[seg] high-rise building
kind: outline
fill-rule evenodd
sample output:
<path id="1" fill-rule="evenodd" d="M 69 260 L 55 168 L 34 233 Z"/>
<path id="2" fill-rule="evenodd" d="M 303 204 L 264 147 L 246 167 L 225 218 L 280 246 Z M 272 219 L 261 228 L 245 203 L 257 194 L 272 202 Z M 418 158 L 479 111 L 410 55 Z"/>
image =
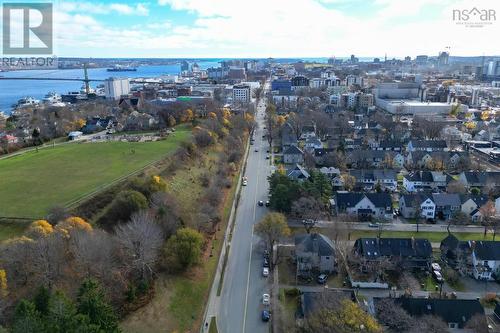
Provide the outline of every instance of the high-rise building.
<path id="1" fill-rule="evenodd" d="M 438 58 L 438 65 L 440 66 L 444 66 L 448 65 L 449 61 L 449 53 L 447 52 L 440 52 Z"/>
<path id="2" fill-rule="evenodd" d="M 420 65 L 424 65 L 427 64 L 428 60 L 428 56 L 426 55 L 418 55 L 415 60 L 416 64 Z"/>
<path id="3" fill-rule="evenodd" d="M 249 103 L 251 98 L 251 90 L 249 85 L 245 84 L 240 84 L 242 85 L 235 85 L 234 84 L 232 93 L 233 101 L 234 102 L 245 103 Z"/>
<path id="4" fill-rule="evenodd" d="M 124 95 L 128 95 L 130 91 L 130 86 L 128 78 L 109 78 L 104 81 L 104 86 L 105 94 L 106 98 L 110 99 L 117 100 Z"/>

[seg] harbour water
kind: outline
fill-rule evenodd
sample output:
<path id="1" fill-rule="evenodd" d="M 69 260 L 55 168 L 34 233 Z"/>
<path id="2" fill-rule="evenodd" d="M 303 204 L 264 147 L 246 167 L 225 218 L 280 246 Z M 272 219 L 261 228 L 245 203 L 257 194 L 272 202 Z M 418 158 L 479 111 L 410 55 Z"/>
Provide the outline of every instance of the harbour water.
<path id="1" fill-rule="evenodd" d="M 28 96 L 38 99 L 42 99 L 46 93 L 53 91 L 62 94 L 72 91 L 78 91 L 82 88 L 83 82 L 79 81 L 23 80 L 0 80 L 0 111 L 6 114 L 10 114 L 13 105 L 21 98 Z M 180 70 L 180 65 L 167 65 L 163 66 L 139 66 L 136 71 L 124 72 L 109 72 L 104 68 L 96 68 L 88 69 L 88 75 L 90 79 L 102 80 L 111 77 L 127 77 L 131 78 L 142 77 L 147 78 L 156 77 L 167 74 L 179 74 Z M 0 72 L 0 76 L 7 77 L 72 78 L 81 80 L 84 76 L 83 69 L 67 69 L 63 70 L 36 70 L 22 71 Z M 197 62 L 201 69 L 217 66 L 217 61 Z M 93 88 L 101 82 L 97 81 L 90 83 Z"/>

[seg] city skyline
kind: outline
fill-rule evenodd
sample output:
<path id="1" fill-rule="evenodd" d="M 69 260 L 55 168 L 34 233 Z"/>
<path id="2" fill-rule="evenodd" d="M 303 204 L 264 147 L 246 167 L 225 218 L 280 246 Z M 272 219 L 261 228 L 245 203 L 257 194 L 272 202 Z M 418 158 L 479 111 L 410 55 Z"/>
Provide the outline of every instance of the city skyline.
<path id="1" fill-rule="evenodd" d="M 296 0 L 292 3 L 280 0 L 270 2 L 261 0 L 248 4 L 241 1 L 177 0 L 142 1 L 127 1 L 119 2 L 104 0 L 95 3 L 67 1 L 54 2 L 55 40 L 55 55 L 62 57 L 207 58 L 260 58 L 347 57 L 351 54 L 361 57 L 400 58 L 422 54 L 437 56 L 439 52 L 449 50 L 451 55 L 467 56 L 500 55 L 499 47 L 492 42 L 498 27 L 496 18 L 479 27 L 468 27 L 453 21 L 453 11 L 475 8 L 498 12 L 500 5 L 493 0 L 473 1 L 450 1 L 418 0 L 407 2 L 391 0 L 357 1 L 333 0 Z"/>

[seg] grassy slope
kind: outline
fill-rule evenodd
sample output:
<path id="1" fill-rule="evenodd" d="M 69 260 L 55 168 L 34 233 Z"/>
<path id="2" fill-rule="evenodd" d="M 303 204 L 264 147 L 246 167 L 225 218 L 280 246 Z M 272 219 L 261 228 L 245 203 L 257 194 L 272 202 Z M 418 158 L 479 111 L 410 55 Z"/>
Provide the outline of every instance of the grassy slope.
<path id="1" fill-rule="evenodd" d="M 0 161 L 0 216 L 43 217 L 50 206 L 57 204 L 65 204 L 79 197 L 149 164 L 174 151 L 181 140 L 185 140 L 190 132 L 186 129 L 182 129 L 163 141 L 144 143 L 131 143 L 117 142 L 103 143 L 69 144 L 43 149 L 38 152 L 30 152 Z"/>
<path id="2" fill-rule="evenodd" d="M 209 256 L 209 249 L 198 266 L 181 275 L 174 276 L 161 273 L 157 279 L 155 296 L 150 303 L 127 317 L 121 324 L 122 330 L 126 333 L 151 333 L 163 331 L 170 332 L 176 331 L 181 332 L 196 331 L 192 328 L 201 325 L 200 321 L 212 282 L 221 248 L 221 241 L 225 231 L 230 210 L 235 192 L 236 184 L 239 176 L 235 176 L 232 189 L 228 192 L 223 209 L 223 222 L 216 234 L 216 239 L 210 240 L 213 247 L 213 256 Z M 199 175 L 209 170 L 215 170 L 216 152 L 213 148 L 205 157 L 205 164 L 197 163 L 176 171 L 171 177 L 164 175 L 167 179 L 168 191 L 178 199 L 183 219 L 188 221 L 192 218 L 191 213 L 198 204 L 204 189 L 200 184 Z"/>

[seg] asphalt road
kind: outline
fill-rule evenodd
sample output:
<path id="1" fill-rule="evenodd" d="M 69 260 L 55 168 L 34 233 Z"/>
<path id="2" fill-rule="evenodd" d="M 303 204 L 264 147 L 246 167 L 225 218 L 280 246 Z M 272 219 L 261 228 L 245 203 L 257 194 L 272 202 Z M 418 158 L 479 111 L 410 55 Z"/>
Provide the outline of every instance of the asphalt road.
<path id="1" fill-rule="evenodd" d="M 316 228 L 333 228 L 335 224 L 345 229 L 358 230 L 368 230 L 377 231 L 380 227 L 382 231 L 416 231 L 418 225 L 414 224 L 388 223 L 379 224 L 379 227 L 372 226 L 367 222 L 342 222 L 322 221 L 318 221 L 315 225 Z M 484 227 L 475 225 L 455 226 L 451 225 L 450 230 L 451 232 L 476 233 L 484 232 Z M 426 232 L 447 232 L 447 224 L 419 224 L 419 231 Z M 289 220 L 288 223 L 290 227 L 303 227 L 302 221 L 296 220 Z"/>
<path id="2" fill-rule="evenodd" d="M 270 161 L 266 159 L 268 145 L 266 140 L 262 138 L 264 131 L 264 119 L 265 101 L 258 104 L 256 120 L 258 124 L 254 134 L 255 143 L 250 148 L 245 175 L 248 179 L 248 185 L 242 188 L 240 200 L 235 218 L 235 222 L 219 305 L 217 311 L 217 321 L 219 332 L 223 333 L 242 332 L 256 333 L 269 332 L 270 323 L 262 322 L 261 317 L 262 306 L 261 301 L 262 293 L 270 293 L 271 284 L 271 276 L 267 278 L 262 276 L 262 244 L 260 238 L 252 232 L 254 224 L 260 221 L 264 214 L 268 211 L 266 207 L 261 207 L 257 204 L 259 200 L 267 201 L 268 187 L 267 178 L 271 170 Z"/>

